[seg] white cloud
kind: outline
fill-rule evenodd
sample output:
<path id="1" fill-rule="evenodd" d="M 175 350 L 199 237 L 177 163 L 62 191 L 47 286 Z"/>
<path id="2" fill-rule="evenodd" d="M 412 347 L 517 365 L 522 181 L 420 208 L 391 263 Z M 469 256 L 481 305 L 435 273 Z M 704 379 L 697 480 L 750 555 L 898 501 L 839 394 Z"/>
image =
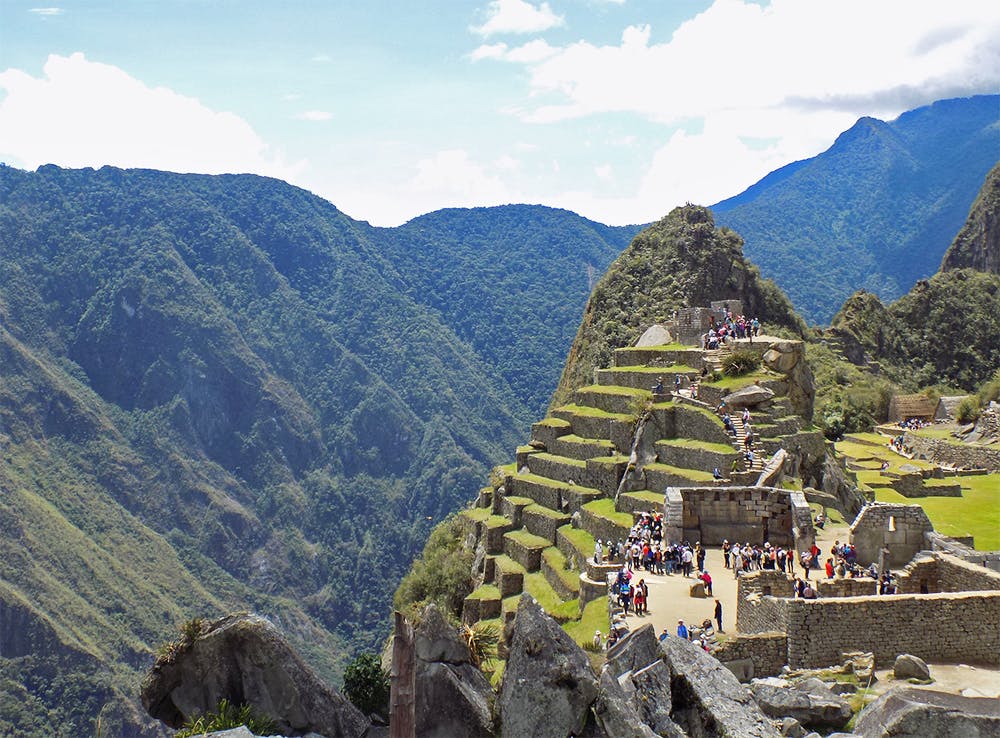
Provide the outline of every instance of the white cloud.
<path id="1" fill-rule="evenodd" d="M 80 52 L 67 57 L 50 55 L 39 79 L 13 68 L 0 73 L 0 159 L 30 169 L 49 162 L 69 167 L 113 165 L 124 167 L 146 167 L 185 172 L 216 173 L 254 172 L 290 179 L 304 164 L 290 165 L 264 143 L 245 120 L 231 113 L 212 111 L 197 100 L 161 87 L 151 88 L 114 66 L 88 61 Z"/>
<path id="2" fill-rule="evenodd" d="M 609 164 L 603 164 L 595 167 L 595 175 L 602 180 L 610 180 L 613 176 L 613 167 Z"/>
<path id="3" fill-rule="evenodd" d="M 332 120 L 333 114 L 326 111 L 311 110 L 299 113 L 294 116 L 297 120 L 317 122 Z"/>
<path id="4" fill-rule="evenodd" d="M 612 223 L 657 218 L 674 205 L 689 201 L 710 203 L 736 193 L 780 165 L 819 153 L 862 114 L 890 119 L 905 110 L 946 97 L 995 92 L 1000 88 L 1000 3 L 960 0 L 950 3 L 943 17 L 941 4 L 918 0 L 812 0 L 775 0 L 764 6 L 748 0 L 716 0 L 707 10 L 682 24 L 667 41 L 655 43 L 650 25 L 627 26 L 618 44 L 599 46 L 584 40 L 549 49 L 545 57 L 521 59 L 529 78 L 527 102 L 506 109 L 528 123 L 555 124 L 596 115 L 632 115 L 662 127 L 665 139 L 631 197 L 601 200 L 580 192 L 564 192 L 561 204 L 579 210 L 584 203 Z M 509 48 L 495 58 L 514 62 Z"/>
<path id="5" fill-rule="evenodd" d="M 43 7 L 39 8 L 33 8 L 29 9 L 29 12 L 41 16 L 47 17 L 56 16 L 64 14 L 65 10 L 59 7 Z"/>
<path id="6" fill-rule="evenodd" d="M 483 44 L 468 55 L 472 61 L 478 61 L 489 59 L 514 63 L 529 64 L 540 62 L 556 54 L 559 50 L 540 38 L 516 47 L 509 47 L 506 43 Z"/>
<path id="7" fill-rule="evenodd" d="M 537 6 L 525 0 L 494 0 L 488 4 L 487 19 L 482 25 L 471 29 L 476 33 L 485 37 L 500 33 L 520 34 L 541 32 L 564 24 L 564 18 L 553 11 L 547 2 L 542 2 Z"/>
<path id="8" fill-rule="evenodd" d="M 493 44 L 482 44 L 469 54 L 471 61 L 478 61 L 486 59 L 490 59 L 503 60 L 508 52 L 508 46 L 504 43 L 501 42 Z"/>

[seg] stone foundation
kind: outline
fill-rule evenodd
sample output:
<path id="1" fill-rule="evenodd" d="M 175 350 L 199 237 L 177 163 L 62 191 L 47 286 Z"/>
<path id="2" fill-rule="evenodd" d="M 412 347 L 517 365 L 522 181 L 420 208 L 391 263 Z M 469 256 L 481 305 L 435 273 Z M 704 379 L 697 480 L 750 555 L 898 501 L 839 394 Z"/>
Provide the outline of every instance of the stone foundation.
<path id="1" fill-rule="evenodd" d="M 751 679 L 779 675 L 786 662 L 787 652 L 787 635 L 782 632 L 766 632 L 751 634 L 740 634 L 722 644 L 713 654 L 716 658 L 736 674 L 740 681 L 747 681 Z"/>
<path id="2" fill-rule="evenodd" d="M 924 510 L 918 505 L 904 505 L 884 503 L 869 503 L 861 511 L 851 526 L 851 542 L 857 549 L 857 560 L 863 567 L 873 562 L 879 565 L 880 570 L 905 567 L 917 552 L 923 549 L 925 534 L 933 531 L 933 527 Z"/>

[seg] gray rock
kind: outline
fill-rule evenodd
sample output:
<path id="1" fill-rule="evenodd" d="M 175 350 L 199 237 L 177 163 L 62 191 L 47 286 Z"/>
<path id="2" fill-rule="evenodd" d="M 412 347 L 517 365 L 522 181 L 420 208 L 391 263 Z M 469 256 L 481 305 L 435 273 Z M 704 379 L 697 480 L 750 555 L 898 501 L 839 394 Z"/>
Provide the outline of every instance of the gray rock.
<path id="1" fill-rule="evenodd" d="M 370 721 L 337 691 L 320 680 L 289 645 L 276 626 L 263 618 L 245 613 L 225 617 L 205 624 L 200 634 L 168 659 L 159 659 L 147 674 L 141 688 L 141 702 L 151 716 L 174 728 L 195 717 L 217 709 L 219 702 L 224 698 L 235 704 L 248 704 L 258 713 L 272 719 L 279 734 L 300 735 L 312 731 L 333 738 L 362 736 L 369 727 Z"/>
<path id="2" fill-rule="evenodd" d="M 900 654 L 895 660 L 893 670 L 894 678 L 898 680 L 904 680 L 912 678 L 926 681 L 931 679 L 930 671 L 926 662 L 919 658 L 910 654 Z"/>
<path id="3" fill-rule="evenodd" d="M 844 727 L 853 715 L 850 706 L 842 697 L 832 692 L 821 680 L 812 678 L 786 686 L 776 686 L 772 680 L 755 680 L 751 682 L 750 689 L 758 704 L 765 714 L 775 718 L 793 717 L 804 727 L 811 729 L 836 730 Z"/>
<path id="4" fill-rule="evenodd" d="M 643 347 L 660 346 L 672 343 L 673 339 L 668 329 L 664 326 L 660 324 L 654 324 L 647 329 L 639 339 L 635 345 L 637 347 Z"/>
<path id="5" fill-rule="evenodd" d="M 662 652 L 652 624 L 646 624 L 641 627 L 628 633 L 607 651 L 606 663 L 616 677 L 620 676 L 626 672 L 636 672 L 662 659 Z"/>
<path id="6" fill-rule="evenodd" d="M 747 689 L 740 684 L 734 675 L 713 657 L 684 640 L 671 637 L 661 643 L 665 661 L 670 671 L 673 707 L 672 718 L 691 738 L 773 738 L 780 735 L 754 701 Z"/>
<path id="7" fill-rule="evenodd" d="M 660 658 L 651 664 L 633 674 L 631 679 L 636 691 L 635 699 L 639 715 L 644 724 L 650 727 L 654 733 L 660 736 L 683 736 L 682 730 L 671 719 L 672 702 L 671 691 L 671 674 L 665 663 Z"/>
<path id="8" fill-rule="evenodd" d="M 849 682 L 835 682 L 829 685 L 830 690 L 836 694 L 841 695 L 849 695 L 854 694 L 859 690 L 856 684 Z"/>
<path id="9" fill-rule="evenodd" d="M 741 683 L 747 683 L 755 677 L 755 667 L 752 659 L 747 658 L 723 662 L 723 665 L 732 672 Z"/>
<path id="10" fill-rule="evenodd" d="M 598 695 L 598 680 L 591 667 L 587 655 L 539 605 L 526 593 L 520 600 L 514 622 L 509 655 L 501 686 L 498 702 L 502 738 L 565 738 L 571 735 L 578 735 L 584 730 L 591 707 Z"/>
<path id="11" fill-rule="evenodd" d="M 599 693 L 594 705 L 594 713 L 599 726 L 609 738 L 655 738 L 655 733 L 645 724 L 635 719 L 638 709 L 634 687 L 629 691 L 624 688 L 626 684 L 631 687 L 631 673 L 626 673 L 620 680 L 614 676 L 613 670 L 606 665 L 602 670 L 599 685 Z"/>
<path id="12" fill-rule="evenodd" d="M 749 385 L 738 390 L 722 398 L 722 401 L 731 409 L 736 409 L 751 408 L 768 401 L 772 400 L 774 396 L 774 392 L 770 389 L 766 387 L 755 385 Z"/>
<path id="13" fill-rule="evenodd" d="M 787 717 L 781 720 L 781 735 L 790 738 L 803 738 L 807 732 L 805 728 L 795 718 Z"/>
<path id="14" fill-rule="evenodd" d="M 855 733 L 864 738 L 879 738 L 890 735 L 894 738 L 959 738 L 1000 736 L 1000 699 L 964 697 L 926 689 L 896 688 L 885 693 L 861 712 L 854 727 Z"/>
<path id="15" fill-rule="evenodd" d="M 414 646 L 417 659 L 427 662 L 443 662 L 457 664 L 469 664 L 472 660 L 468 646 L 458 635 L 456 628 L 449 624 L 435 604 L 429 604 L 421 614 L 420 623 L 414 632 Z"/>
<path id="16" fill-rule="evenodd" d="M 469 647 L 434 604 L 425 607 L 415 634 L 416 672 L 415 733 L 423 738 L 448 738 L 459 735 L 471 738 L 488 738 L 493 735 L 492 714 L 493 691 L 488 681 L 479 669 L 472 665 Z"/>

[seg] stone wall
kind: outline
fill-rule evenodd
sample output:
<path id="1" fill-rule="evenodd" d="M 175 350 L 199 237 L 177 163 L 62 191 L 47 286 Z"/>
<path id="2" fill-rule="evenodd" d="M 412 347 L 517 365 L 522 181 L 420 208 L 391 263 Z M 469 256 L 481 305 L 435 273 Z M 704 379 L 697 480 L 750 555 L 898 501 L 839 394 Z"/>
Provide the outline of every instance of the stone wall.
<path id="1" fill-rule="evenodd" d="M 863 567 L 876 562 L 880 568 L 900 568 L 906 565 L 916 553 L 924 548 L 924 535 L 934 529 L 922 506 L 881 503 L 868 503 L 861 511 L 851 526 L 851 542 L 857 547 L 857 560 Z"/>
<path id="2" fill-rule="evenodd" d="M 695 346 L 701 346 L 701 338 L 709 329 L 712 317 L 719 318 L 721 313 L 708 308 L 682 308 L 676 311 L 674 319 L 668 322 L 669 330 L 679 343 Z"/>
<path id="3" fill-rule="evenodd" d="M 846 651 L 871 651 L 879 668 L 890 665 L 898 654 L 909 653 L 932 662 L 1000 665 L 1000 628 L 995 627 L 1000 617 L 1000 591 L 819 599 L 815 600 L 786 600 L 788 647 L 788 664 L 793 668 L 816 668 L 841 663 Z"/>
<path id="4" fill-rule="evenodd" d="M 716 443 L 731 444 L 732 438 L 726 431 L 722 423 L 721 419 L 707 415 L 701 410 L 694 407 L 689 407 L 682 403 L 672 408 L 674 416 L 674 436 L 678 437 L 693 438 Z"/>
<path id="5" fill-rule="evenodd" d="M 699 540 L 706 545 L 720 545 L 724 539 L 747 541 L 758 544 L 766 542 L 799 550 L 810 547 L 814 538 L 814 531 L 808 506 L 802 493 L 777 488 L 745 486 L 733 487 L 698 487 L 668 488 L 665 509 L 665 524 L 670 536 L 680 530 L 680 537 L 667 540 Z M 670 496 L 670 489 L 675 489 L 683 504 L 679 507 L 669 503 L 678 499 Z"/>
<path id="6" fill-rule="evenodd" d="M 814 584 L 819 598 L 866 596 L 872 596 L 877 595 L 877 581 L 868 577 L 850 578 L 821 578 L 817 576 Z"/>
<path id="7" fill-rule="evenodd" d="M 947 552 L 967 562 L 983 566 L 996 572 L 1000 572 L 1000 551 L 978 551 L 961 542 L 934 532 L 931 532 L 925 535 L 925 545 L 930 550 Z"/>
<path id="8" fill-rule="evenodd" d="M 763 570 L 739 576 L 737 583 L 737 612 L 736 623 L 738 632 L 747 634 L 780 631 L 786 631 L 786 603 L 793 593 L 792 580 L 784 573 L 771 570 Z"/>
<path id="9" fill-rule="evenodd" d="M 765 632 L 767 633 L 739 634 L 722 644 L 713 654 L 717 659 L 734 672 L 741 681 L 748 681 L 753 678 L 779 675 L 786 662 L 787 654 L 787 635 L 782 632 Z"/>
<path id="10" fill-rule="evenodd" d="M 912 433 L 905 433 L 904 443 L 912 448 L 917 457 L 961 468 L 979 468 L 1000 471 L 1000 449 L 953 443 L 940 439 L 932 439 L 919 436 Z"/>

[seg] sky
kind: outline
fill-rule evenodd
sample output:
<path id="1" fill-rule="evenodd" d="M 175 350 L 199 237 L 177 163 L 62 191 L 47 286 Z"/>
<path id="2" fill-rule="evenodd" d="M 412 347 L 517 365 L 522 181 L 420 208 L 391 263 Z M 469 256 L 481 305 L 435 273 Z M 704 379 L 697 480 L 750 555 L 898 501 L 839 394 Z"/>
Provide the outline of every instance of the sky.
<path id="1" fill-rule="evenodd" d="M 613 225 L 651 222 L 685 201 L 709 205 L 741 191 L 783 164 L 819 154 L 862 115 L 887 119 L 938 99 L 1000 92 L 1000 3 L 995 0 L 556 0 L 311 0 L 0 0 L 0 162 L 30 170 L 49 162 L 67 167 L 145 167 L 183 172 L 251 172 L 280 178 L 326 198 L 351 217 L 388 227 L 440 208 L 532 203 L 564 208 Z"/>

